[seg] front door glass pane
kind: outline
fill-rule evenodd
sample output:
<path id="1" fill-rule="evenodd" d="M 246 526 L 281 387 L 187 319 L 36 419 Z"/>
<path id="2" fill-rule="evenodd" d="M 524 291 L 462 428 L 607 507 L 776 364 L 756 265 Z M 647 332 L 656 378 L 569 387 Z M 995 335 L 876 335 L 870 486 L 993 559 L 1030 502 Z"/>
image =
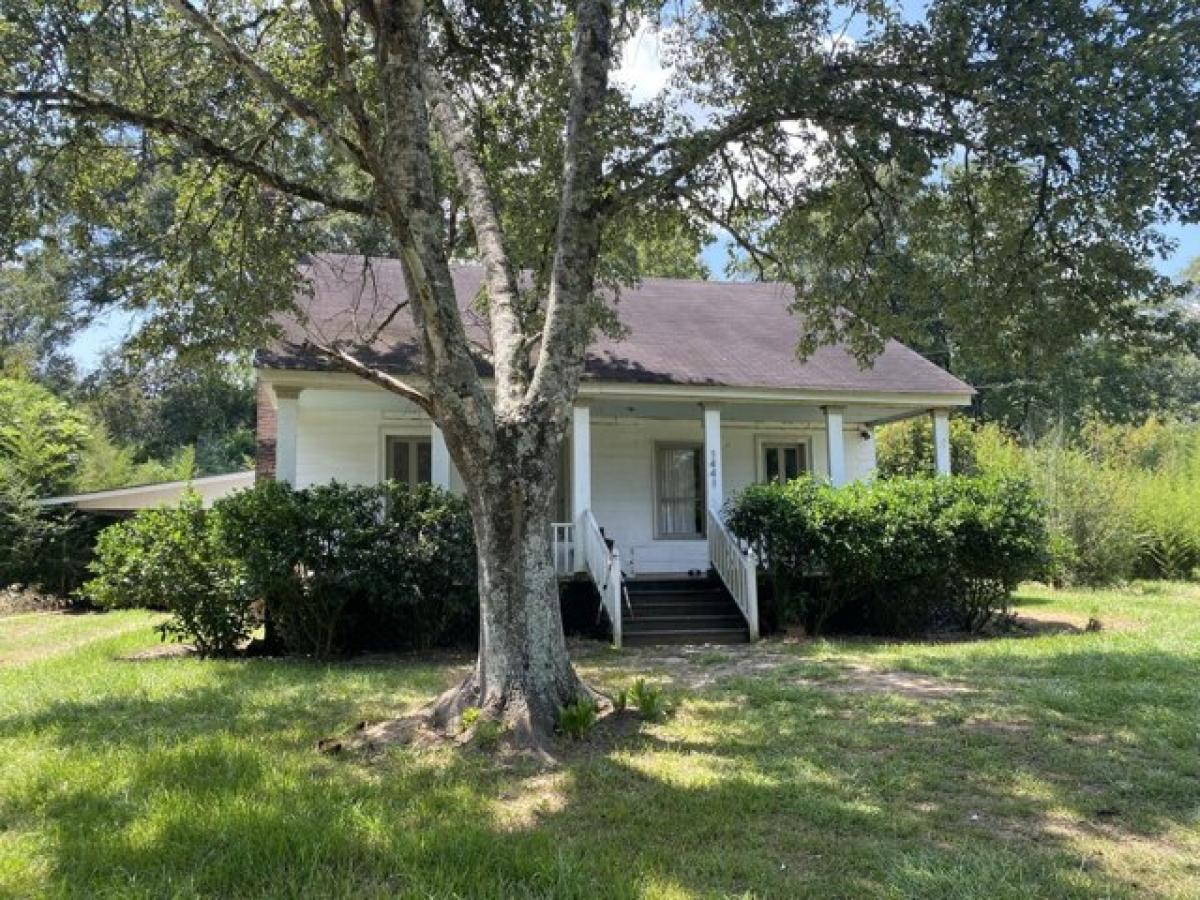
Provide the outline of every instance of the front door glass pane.
<path id="1" fill-rule="evenodd" d="M 698 538 L 704 535 L 703 460 L 701 448 L 697 446 L 658 447 L 656 466 L 658 505 L 657 514 L 657 530 L 660 538 Z"/>

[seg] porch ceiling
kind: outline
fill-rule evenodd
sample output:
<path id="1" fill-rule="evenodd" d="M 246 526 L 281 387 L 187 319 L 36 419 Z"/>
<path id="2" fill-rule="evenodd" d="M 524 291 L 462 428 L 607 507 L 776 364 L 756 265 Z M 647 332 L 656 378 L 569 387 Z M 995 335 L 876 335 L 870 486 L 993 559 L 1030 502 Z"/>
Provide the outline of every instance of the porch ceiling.
<path id="1" fill-rule="evenodd" d="M 773 403 L 720 403 L 722 422 L 760 422 L 821 425 L 825 422 L 821 405 L 815 404 L 777 402 Z M 701 404 L 694 402 L 647 401 L 627 400 L 597 401 L 588 401 L 594 418 L 639 418 L 673 420 L 695 420 L 698 426 L 702 420 Z M 870 425 L 926 414 L 927 406 L 875 405 L 862 405 L 845 403 L 843 407 L 845 424 Z"/>
<path id="2" fill-rule="evenodd" d="M 662 396 L 655 388 L 635 387 L 617 394 L 601 392 L 595 383 L 581 385 L 580 398 L 598 418 L 637 418 L 702 421 L 702 402 L 713 402 L 719 407 L 724 421 L 749 423 L 760 422 L 810 424 L 823 424 L 822 401 L 844 409 L 844 422 L 848 425 L 871 425 L 925 414 L 933 407 L 959 407 L 970 401 L 969 397 L 955 398 L 917 396 L 910 399 L 903 397 L 865 397 L 859 403 L 850 397 L 799 399 L 751 396 L 744 399 L 719 394 L 708 401 L 704 397 L 706 389 L 696 388 L 686 397 Z M 259 375 L 272 384 L 281 384 L 301 389 L 299 404 L 302 408 L 336 409 L 342 411 L 373 411 L 403 416 L 423 416 L 414 405 L 355 376 L 338 373 L 282 372 L 261 369 Z"/>

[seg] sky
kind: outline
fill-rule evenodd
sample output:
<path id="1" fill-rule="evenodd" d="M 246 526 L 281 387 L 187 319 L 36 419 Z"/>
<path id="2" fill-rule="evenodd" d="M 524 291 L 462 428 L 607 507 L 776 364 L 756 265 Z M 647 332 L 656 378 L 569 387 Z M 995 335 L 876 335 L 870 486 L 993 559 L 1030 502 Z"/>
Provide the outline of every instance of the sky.
<path id="1" fill-rule="evenodd" d="M 670 75 L 661 58 L 657 34 L 650 27 L 641 27 L 633 40 L 625 45 L 620 66 L 614 75 L 615 80 L 624 86 L 635 100 L 646 100 L 660 92 L 666 85 Z M 110 313 L 79 335 L 68 349 L 84 371 L 93 369 L 105 352 L 119 345 L 134 325 L 132 317 L 118 313 Z M 1164 275 L 1178 277 L 1188 262 L 1200 256 L 1200 225 L 1171 222 L 1161 228 L 1176 244 L 1176 250 L 1165 259 L 1155 261 L 1156 268 Z M 723 278 L 728 260 L 729 239 L 715 234 L 714 240 L 702 253 L 703 260 L 714 278 Z M 905 17 L 913 20 L 922 14 L 925 5 L 918 0 L 903 0 L 902 5 Z M 853 36 L 854 28 L 847 31 Z"/>

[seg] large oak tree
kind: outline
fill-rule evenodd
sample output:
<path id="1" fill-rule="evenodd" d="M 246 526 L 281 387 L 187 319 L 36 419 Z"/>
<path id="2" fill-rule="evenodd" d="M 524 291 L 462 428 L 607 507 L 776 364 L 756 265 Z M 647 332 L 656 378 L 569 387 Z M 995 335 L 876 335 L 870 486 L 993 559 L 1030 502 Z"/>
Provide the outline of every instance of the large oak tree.
<path id="1" fill-rule="evenodd" d="M 438 421 L 467 489 L 478 541 L 482 623 L 476 672 L 439 707 L 446 716 L 471 702 L 535 741 L 552 727 L 558 707 L 585 692 L 565 653 L 547 541 L 555 463 L 593 329 L 611 324 L 610 289 L 638 275 L 632 244 L 670 228 L 723 228 L 753 261 L 771 262 L 797 282 L 804 348 L 844 339 L 866 360 L 878 347 L 892 312 L 921 291 L 922 255 L 902 227 L 917 204 L 953 202 L 972 211 L 961 262 L 975 290 L 954 296 L 959 315 L 1085 332 L 1144 278 L 1158 219 L 1197 217 L 1200 155 L 1196 99 L 1200 52 L 1193 3 L 1169 0 L 934 1 L 916 22 L 881 0 L 857 4 L 771 0 L 505 2 L 470 0 L 0 0 L 0 166 L 8 187 L 0 201 L 9 252 L 50 244 L 87 260 L 94 296 L 143 311 L 140 346 L 196 356 L 263 341 L 274 313 L 294 303 L 296 256 L 320 248 L 392 254 L 401 260 L 422 352 L 420 376 L 405 378 L 364 365 L 354 344 L 313 340 L 327 359 L 414 402 Z M 622 46 L 647 21 L 658 24 L 672 78 L 665 92 L 639 104 L 609 81 Z M 488 383 L 462 321 L 449 273 L 452 260 L 476 259 L 484 266 Z M 1019 200 L 1020 226 L 999 231 L 987 221 L 997 186 Z M 1052 292 L 1066 307 L 1044 308 L 1046 284 L 1082 288 Z M 1032 277 L 1011 277 L 1037 260 Z"/>

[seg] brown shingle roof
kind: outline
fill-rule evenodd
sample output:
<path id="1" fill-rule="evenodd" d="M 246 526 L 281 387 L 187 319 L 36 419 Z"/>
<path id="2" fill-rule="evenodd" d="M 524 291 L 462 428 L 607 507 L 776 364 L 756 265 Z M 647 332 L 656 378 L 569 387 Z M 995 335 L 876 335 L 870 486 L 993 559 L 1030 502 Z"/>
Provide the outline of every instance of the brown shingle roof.
<path id="1" fill-rule="evenodd" d="M 785 284 L 700 281 L 648 278 L 635 287 L 622 290 L 616 310 L 628 333 L 618 341 L 601 336 L 588 351 L 585 378 L 597 381 L 893 393 L 966 394 L 972 388 L 895 340 L 889 342 L 870 367 L 863 369 L 842 346 L 824 347 L 802 362 L 794 352 L 802 322 L 788 310 L 792 288 Z M 310 333 L 353 347 L 364 361 L 399 372 L 415 370 L 420 351 L 414 327 L 406 311 L 387 324 L 373 348 L 364 348 L 362 335 L 370 335 L 396 303 L 407 296 L 397 260 L 327 254 L 308 260 L 303 269 L 313 289 L 300 302 Z M 323 369 L 326 363 L 303 347 L 305 328 L 295 316 L 282 319 L 283 336 L 255 358 L 263 368 Z M 470 337 L 486 345 L 486 325 L 469 307 L 482 282 L 482 269 L 476 266 L 455 267 L 453 276 Z"/>

